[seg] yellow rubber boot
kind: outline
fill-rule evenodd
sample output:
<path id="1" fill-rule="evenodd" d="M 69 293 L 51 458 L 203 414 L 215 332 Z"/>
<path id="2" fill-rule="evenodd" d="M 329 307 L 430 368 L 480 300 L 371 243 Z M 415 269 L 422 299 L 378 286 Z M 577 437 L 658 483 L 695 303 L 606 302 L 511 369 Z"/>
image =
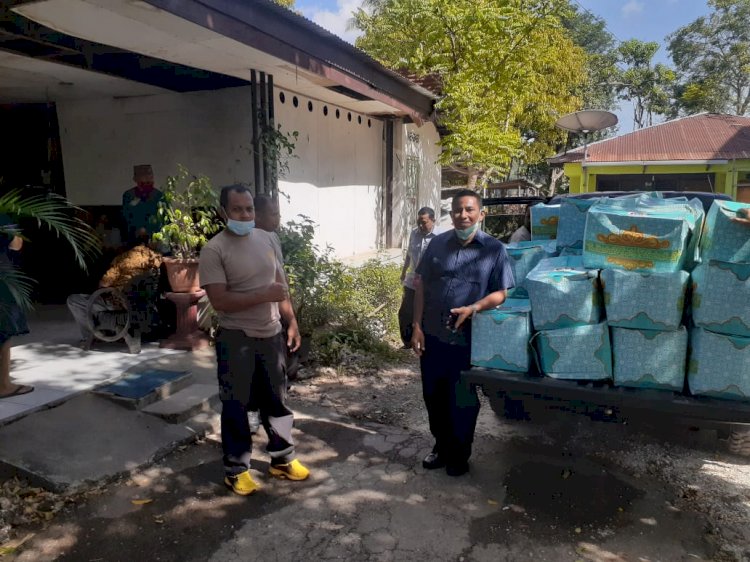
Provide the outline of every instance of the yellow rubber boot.
<path id="1" fill-rule="evenodd" d="M 224 480 L 225 485 L 238 495 L 246 496 L 255 493 L 260 487 L 252 478 L 248 470 L 235 476 L 226 476 Z"/>
<path id="2" fill-rule="evenodd" d="M 310 471 L 296 459 L 289 463 L 278 465 L 272 465 L 269 469 L 269 474 L 278 478 L 287 479 L 295 481 L 299 481 L 307 479 L 310 475 Z"/>

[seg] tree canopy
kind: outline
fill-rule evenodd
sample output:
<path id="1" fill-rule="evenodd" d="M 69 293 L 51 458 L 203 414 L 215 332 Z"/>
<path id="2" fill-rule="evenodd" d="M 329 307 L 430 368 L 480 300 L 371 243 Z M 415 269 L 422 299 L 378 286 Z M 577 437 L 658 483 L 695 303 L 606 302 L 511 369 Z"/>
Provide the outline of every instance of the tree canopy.
<path id="1" fill-rule="evenodd" d="M 659 44 L 655 42 L 645 42 L 635 39 L 631 39 L 620 44 L 617 49 L 620 61 L 624 66 L 620 72 L 619 77 L 618 94 L 621 99 L 631 101 L 633 105 L 633 115 L 635 128 L 640 128 L 652 125 L 654 115 L 664 115 L 670 112 L 672 93 L 676 80 L 676 72 L 662 63 L 653 64 L 652 60 L 659 48 Z"/>
<path id="2" fill-rule="evenodd" d="M 579 108 L 581 103 L 574 90 L 584 81 L 586 53 L 572 41 L 561 21 L 570 14 L 568 0 L 367 0 L 364 7 L 355 12 L 353 24 L 364 33 L 355 44 L 389 67 L 406 70 L 421 75 L 439 75 L 443 87 L 438 105 L 441 122 L 448 132 L 442 140 L 444 163 L 456 163 L 478 171 L 488 177 L 505 172 L 514 157 L 533 162 L 551 154 L 564 138 L 564 133 L 554 127 L 555 120 L 561 115 Z"/>
<path id="3" fill-rule="evenodd" d="M 669 37 L 669 50 L 676 67 L 683 77 L 678 90 L 678 110 L 687 113 L 706 111 L 729 113 L 740 115 L 747 114 L 750 107 L 750 0 L 708 0 L 713 12 L 679 29 Z"/>
<path id="4" fill-rule="evenodd" d="M 582 99 L 584 109 L 594 109 L 611 110 L 617 108 L 616 87 L 613 83 L 613 77 L 618 76 L 616 41 L 614 36 L 608 31 L 605 20 L 573 5 L 569 14 L 563 17 L 562 22 L 572 41 L 586 52 L 586 63 L 585 82 L 579 85 L 576 95 Z"/>

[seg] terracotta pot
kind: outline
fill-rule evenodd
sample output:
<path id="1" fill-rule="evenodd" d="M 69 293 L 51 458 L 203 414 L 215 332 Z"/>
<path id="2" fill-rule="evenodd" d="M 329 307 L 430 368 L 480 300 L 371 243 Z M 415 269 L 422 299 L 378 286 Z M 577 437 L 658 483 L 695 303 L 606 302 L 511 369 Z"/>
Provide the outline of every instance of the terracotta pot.
<path id="1" fill-rule="evenodd" d="M 198 272 L 198 267 L 199 263 L 198 259 L 178 259 L 166 257 L 162 259 L 166 269 L 169 282 L 173 292 L 178 293 L 191 293 L 200 290 L 200 284 Z"/>

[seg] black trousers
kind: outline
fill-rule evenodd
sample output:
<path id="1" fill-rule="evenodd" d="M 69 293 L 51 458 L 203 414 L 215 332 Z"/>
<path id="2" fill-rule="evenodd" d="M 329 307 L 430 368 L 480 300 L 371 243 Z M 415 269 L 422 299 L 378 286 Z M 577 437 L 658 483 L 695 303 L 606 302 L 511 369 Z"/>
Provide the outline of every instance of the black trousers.
<path id="1" fill-rule="evenodd" d="M 271 464 L 284 464 L 294 459 L 294 445 L 291 435 L 294 414 L 285 406 L 286 390 L 286 363 L 285 338 L 281 333 L 269 338 L 250 338 L 242 330 L 229 330 L 220 328 L 216 335 L 217 374 L 222 405 L 221 422 L 222 443 L 225 471 L 229 475 L 239 474 L 249 468 L 252 448 L 252 438 L 247 417 L 248 406 L 252 404 L 259 409 L 262 424 L 268 436 L 266 451 L 271 458 Z"/>
<path id="2" fill-rule="evenodd" d="M 423 396 L 428 414 L 430 430 L 435 439 L 435 445 L 433 451 L 445 459 L 448 464 L 458 464 L 469 460 L 480 405 L 475 389 L 460 382 L 460 372 L 470 367 L 470 346 L 448 344 L 426 335 L 425 340 L 425 350 L 421 357 L 421 368 Z"/>
<path id="3" fill-rule="evenodd" d="M 401 338 L 404 345 L 410 345 L 413 330 L 412 326 L 413 322 L 413 318 L 415 290 L 403 286 L 403 294 L 401 304 L 398 313 L 399 326 Z"/>

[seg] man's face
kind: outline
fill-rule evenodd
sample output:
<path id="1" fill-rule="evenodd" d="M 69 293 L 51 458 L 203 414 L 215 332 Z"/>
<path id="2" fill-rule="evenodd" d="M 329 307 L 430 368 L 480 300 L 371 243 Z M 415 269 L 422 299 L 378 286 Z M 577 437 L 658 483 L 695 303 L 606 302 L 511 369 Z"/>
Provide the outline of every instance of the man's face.
<path id="1" fill-rule="evenodd" d="M 429 234 L 433 230 L 434 224 L 434 219 L 430 218 L 429 214 L 423 214 L 418 216 L 417 221 L 417 226 L 422 234 Z"/>
<path id="2" fill-rule="evenodd" d="M 279 229 L 280 223 L 280 214 L 279 205 L 276 203 L 272 203 L 267 205 L 263 211 L 258 211 L 255 218 L 256 223 L 256 227 L 269 232 L 273 232 Z"/>
<path id="3" fill-rule="evenodd" d="M 472 226 L 483 219 L 484 214 L 478 204 L 477 198 L 470 196 L 464 196 L 457 199 L 453 198 L 452 205 L 451 215 L 453 223 L 455 229 L 464 230 Z"/>
<path id="4" fill-rule="evenodd" d="M 255 219 L 255 211 L 253 197 L 249 192 L 245 191 L 242 192 L 230 191 L 228 195 L 226 208 L 224 210 L 226 218 L 239 221 L 251 221 Z"/>
<path id="5" fill-rule="evenodd" d="M 152 173 L 139 173 L 134 176 L 134 180 L 138 188 L 145 189 L 153 188 L 154 184 L 154 177 Z"/>

